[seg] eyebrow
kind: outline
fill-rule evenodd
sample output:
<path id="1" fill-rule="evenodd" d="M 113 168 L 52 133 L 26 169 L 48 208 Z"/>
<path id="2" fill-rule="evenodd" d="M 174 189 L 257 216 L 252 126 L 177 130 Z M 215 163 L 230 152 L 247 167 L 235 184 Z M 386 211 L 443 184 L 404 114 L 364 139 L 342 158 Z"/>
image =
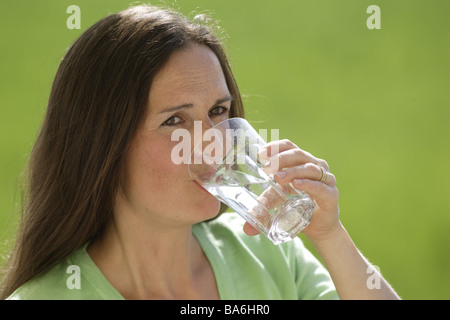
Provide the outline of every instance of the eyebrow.
<path id="1" fill-rule="evenodd" d="M 160 114 L 165 113 L 169 113 L 180 110 L 181 109 L 188 108 L 192 108 L 193 106 L 194 105 L 190 103 L 188 104 L 184 104 L 177 106 L 167 108 L 160 112 L 158 113 Z M 235 98 L 231 95 L 217 100 L 216 101 L 213 105 L 214 106 L 216 106 L 220 104 L 229 101 L 231 101 Z"/>

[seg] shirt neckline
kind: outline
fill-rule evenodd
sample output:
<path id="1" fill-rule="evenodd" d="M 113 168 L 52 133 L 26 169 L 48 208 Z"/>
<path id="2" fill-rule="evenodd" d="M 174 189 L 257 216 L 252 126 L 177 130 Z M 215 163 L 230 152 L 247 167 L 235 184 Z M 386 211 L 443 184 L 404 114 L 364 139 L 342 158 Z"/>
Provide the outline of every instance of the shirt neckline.
<path id="1" fill-rule="evenodd" d="M 87 251 L 87 248 L 90 242 L 88 242 L 76 252 L 72 258 L 75 264 L 82 266 L 82 274 L 103 299 L 108 300 L 125 300 L 123 296 L 119 292 L 108 280 L 104 275 L 100 269 L 95 263 L 92 259 Z"/>
<path id="2" fill-rule="evenodd" d="M 229 299 L 226 297 L 233 297 L 235 290 L 231 276 L 227 269 L 225 264 L 224 264 L 222 255 L 220 251 L 220 247 L 223 246 L 223 242 L 211 236 L 209 231 L 205 223 L 194 224 L 191 231 L 199 243 L 210 264 L 213 271 L 220 299 L 223 300 Z"/>
<path id="3" fill-rule="evenodd" d="M 226 299 L 227 296 L 233 296 L 234 289 L 229 272 L 226 269 L 223 260 L 218 252 L 218 246 L 214 246 L 213 242 L 219 240 L 215 239 L 211 239 L 205 223 L 200 223 L 192 226 L 192 233 L 199 243 L 202 250 L 210 263 L 215 279 L 218 291 L 219 297 L 221 300 Z M 83 266 L 83 275 L 87 280 L 103 299 L 120 300 L 125 300 L 125 299 L 116 288 L 112 285 L 92 259 L 87 251 L 89 241 L 73 255 L 73 261 L 78 265 Z"/>

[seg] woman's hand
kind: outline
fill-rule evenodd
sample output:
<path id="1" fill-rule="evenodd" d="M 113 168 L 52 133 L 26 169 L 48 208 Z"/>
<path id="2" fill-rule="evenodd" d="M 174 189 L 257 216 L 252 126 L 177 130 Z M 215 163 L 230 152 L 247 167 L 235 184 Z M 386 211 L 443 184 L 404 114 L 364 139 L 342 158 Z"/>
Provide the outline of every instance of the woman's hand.
<path id="1" fill-rule="evenodd" d="M 263 160 L 268 160 L 263 169 L 269 174 L 274 174 L 274 178 L 276 182 L 282 185 L 286 185 L 292 182 L 292 186 L 298 190 L 308 193 L 312 199 L 316 202 L 316 207 L 312 216 L 310 224 L 302 232 L 311 240 L 320 240 L 328 237 L 341 227 L 339 216 L 338 202 L 339 194 L 337 189 L 335 176 L 329 172 L 329 167 L 326 161 L 315 157 L 309 153 L 302 150 L 289 140 L 272 141 L 264 146 L 259 153 L 259 157 Z M 244 231 L 249 235 L 254 235 L 260 233 L 249 224 L 247 222 L 244 226 Z M 323 173 L 322 166 L 326 171 L 326 175 L 325 180 L 322 179 Z"/>
<path id="2" fill-rule="evenodd" d="M 377 273 L 380 285 L 378 290 L 373 290 L 367 286 L 367 270 L 376 270 L 361 254 L 340 222 L 339 217 L 338 200 L 339 196 L 334 175 L 330 173 L 328 164 L 324 161 L 299 148 L 289 140 L 273 141 L 263 147 L 258 156 L 263 160 L 270 160 L 263 168 L 268 174 L 274 174 L 275 181 L 281 185 L 292 183 L 293 187 L 308 194 L 317 203 L 310 222 L 303 232 L 316 249 L 324 262 L 329 272 L 341 299 L 399 299 L 398 295 L 381 275 Z M 254 235 L 260 233 L 246 222 L 243 229 L 247 234 Z M 325 168 L 325 173 L 321 168 Z"/>

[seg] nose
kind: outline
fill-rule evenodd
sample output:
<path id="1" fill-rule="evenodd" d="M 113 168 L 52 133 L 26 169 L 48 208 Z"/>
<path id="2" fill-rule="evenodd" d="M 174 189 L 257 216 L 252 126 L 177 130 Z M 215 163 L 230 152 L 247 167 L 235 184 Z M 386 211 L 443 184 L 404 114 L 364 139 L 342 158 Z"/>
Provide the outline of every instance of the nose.
<path id="1" fill-rule="evenodd" d="M 193 139 L 191 139 L 193 146 L 201 144 L 202 141 L 206 131 L 207 131 L 214 127 L 214 122 L 209 118 L 211 117 L 205 116 L 194 121 L 193 132 L 191 132 L 191 137 L 193 137 Z"/>
<path id="2" fill-rule="evenodd" d="M 193 135 L 191 134 L 192 139 L 191 140 L 191 157 L 192 155 L 191 161 L 198 162 L 204 161 L 205 157 L 211 160 L 215 155 L 215 150 L 214 145 L 216 144 L 221 145 L 223 140 L 222 134 L 219 130 L 213 129 L 215 125 L 213 121 L 208 117 L 204 117 L 203 119 L 194 121 Z M 209 146 L 208 150 L 205 155 L 205 149 Z"/>
<path id="3" fill-rule="evenodd" d="M 201 184 L 202 184 L 210 180 L 214 175 L 223 158 L 223 135 L 220 129 L 215 128 L 215 124 L 209 117 L 205 117 L 200 120 L 194 121 L 193 139 L 191 139 L 191 156 L 188 168 L 189 175 Z"/>
<path id="4" fill-rule="evenodd" d="M 214 127 L 214 123 L 209 116 L 205 116 L 207 117 L 203 117 L 205 118 L 201 120 L 204 131 L 205 131 Z"/>

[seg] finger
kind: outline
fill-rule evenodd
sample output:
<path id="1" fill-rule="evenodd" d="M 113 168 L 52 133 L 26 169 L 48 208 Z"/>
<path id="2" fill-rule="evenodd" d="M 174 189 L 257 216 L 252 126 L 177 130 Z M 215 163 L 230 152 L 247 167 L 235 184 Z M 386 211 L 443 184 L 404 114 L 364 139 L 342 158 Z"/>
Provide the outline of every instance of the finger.
<path id="1" fill-rule="evenodd" d="M 329 173 L 330 169 L 328 164 L 325 160 L 315 157 L 310 153 L 301 149 L 288 139 L 283 140 L 273 141 L 261 147 L 258 155 L 263 162 L 267 173 L 274 173 L 280 169 L 309 162 L 317 164 L 325 168 Z"/>
<path id="2" fill-rule="evenodd" d="M 308 193 L 316 202 L 319 206 L 325 209 L 328 206 L 334 206 L 338 203 L 339 193 L 337 187 L 331 187 L 322 182 L 305 179 L 293 179 L 292 186 L 296 189 Z"/>
<path id="3" fill-rule="evenodd" d="M 243 229 L 246 234 L 250 236 L 258 235 L 260 232 L 250 224 L 247 222 L 245 222 Z"/>
<path id="4" fill-rule="evenodd" d="M 283 139 L 285 140 L 280 140 L 272 141 L 261 147 L 260 151 L 259 152 L 259 156 L 262 160 L 266 160 L 270 159 L 274 155 L 284 151 L 296 148 L 298 148 L 294 143 L 287 139 Z"/>
<path id="5" fill-rule="evenodd" d="M 311 163 L 307 163 L 288 168 L 285 168 L 278 172 L 274 175 L 275 181 L 282 185 L 290 183 L 295 179 L 302 179 L 315 180 L 320 181 L 322 177 L 323 173 L 322 169 L 318 165 Z M 336 187 L 336 179 L 334 175 L 327 172 L 326 177 L 324 183 L 331 187 Z"/>
<path id="6" fill-rule="evenodd" d="M 322 166 L 323 166 L 326 170 L 328 166 L 325 161 L 317 158 L 310 154 L 310 153 L 300 149 L 301 148 L 296 148 L 283 151 L 271 157 L 269 161 L 264 165 L 264 170 L 269 174 L 273 174 L 281 169 L 309 163 Z M 321 170 L 319 175 L 321 176 Z M 318 167 L 316 168 L 322 170 Z"/>
<path id="7" fill-rule="evenodd" d="M 291 141 L 287 139 L 272 141 L 261 147 L 259 151 L 259 155 L 261 159 L 266 160 L 275 155 L 282 152 L 293 149 L 298 149 L 311 158 L 317 160 L 316 163 L 322 165 L 328 172 L 330 168 L 328 164 L 325 160 L 321 159 L 315 157 L 310 153 L 301 149 L 295 144 Z"/>
<path id="8" fill-rule="evenodd" d="M 287 168 L 293 166 L 310 162 L 314 162 L 316 159 L 306 152 L 298 148 L 286 150 L 272 156 L 269 160 L 264 166 L 264 170 L 268 173 L 271 174 L 276 172 L 283 168 Z"/>
<path id="9" fill-rule="evenodd" d="M 272 156 L 269 161 L 264 164 L 263 168 L 265 172 L 269 174 L 273 174 L 278 171 L 284 168 L 287 168 L 303 164 L 310 163 L 319 164 L 326 161 L 316 158 L 309 153 L 305 151 L 298 148 L 286 150 Z"/>

